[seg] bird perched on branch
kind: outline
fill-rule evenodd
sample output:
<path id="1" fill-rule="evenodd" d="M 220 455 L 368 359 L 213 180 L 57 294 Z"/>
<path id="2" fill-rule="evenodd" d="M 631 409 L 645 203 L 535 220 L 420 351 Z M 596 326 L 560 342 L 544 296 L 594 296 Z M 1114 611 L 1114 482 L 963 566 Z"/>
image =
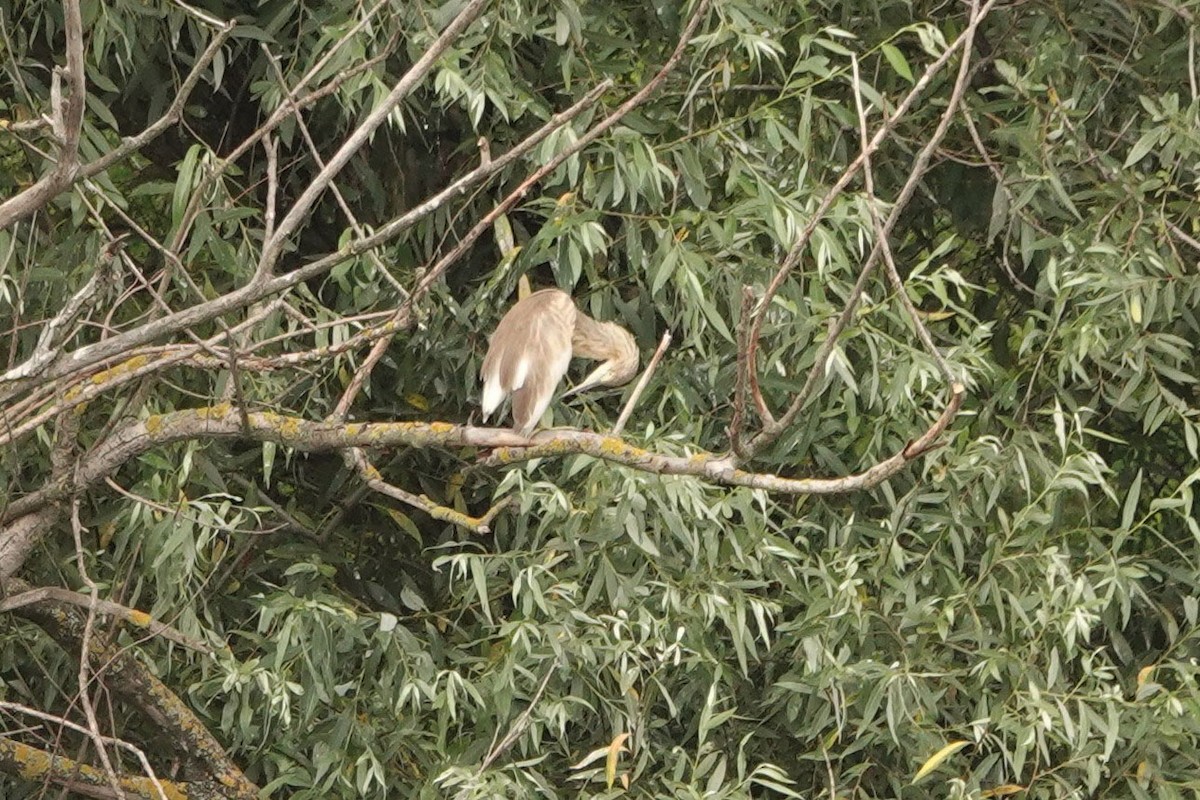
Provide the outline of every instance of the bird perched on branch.
<path id="1" fill-rule="evenodd" d="M 568 294 L 556 289 L 544 289 L 522 298 L 506 313 L 491 336 L 481 372 L 483 382 L 482 409 L 485 421 L 511 393 L 514 430 L 527 438 L 549 405 L 556 389 L 566 372 L 572 355 L 604 362 L 563 397 L 597 386 L 618 386 L 626 383 L 637 373 L 639 354 L 633 334 L 614 323 L 597 321 L 579 311 Z"/>

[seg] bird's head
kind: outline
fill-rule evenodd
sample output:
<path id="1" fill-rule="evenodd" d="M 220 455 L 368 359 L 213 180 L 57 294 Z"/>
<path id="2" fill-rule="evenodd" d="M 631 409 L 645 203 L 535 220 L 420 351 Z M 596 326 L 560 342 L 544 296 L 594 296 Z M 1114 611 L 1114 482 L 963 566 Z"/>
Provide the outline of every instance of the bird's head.
<path id="1" fill-rule="evenodd" d="M 620 386 L 630 381 L 637 372 L 640 356 L 635 339 L 631 333 L 615 323 L 589 321 L 582 326 L 577 323 L 573 344 L 575 354 L 595 359 L 604 359 L 602 363 L 576 386 L 564 394 L 563 398 L 597 386 Z"/>

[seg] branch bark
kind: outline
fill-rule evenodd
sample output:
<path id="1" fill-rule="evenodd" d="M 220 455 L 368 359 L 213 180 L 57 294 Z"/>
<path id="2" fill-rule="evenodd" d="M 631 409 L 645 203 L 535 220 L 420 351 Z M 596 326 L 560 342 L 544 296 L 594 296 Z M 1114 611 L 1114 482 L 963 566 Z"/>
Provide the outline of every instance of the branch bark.
<path id="1" fill-rule="evenodd" d="M 0 205 L 0 230 L 4 230 L 17 221 L 37 211 L 72 183 L 79 171 L 78 148 L 86 96 L 86 89 L 83 53 L 83 31 L 79 0 L 64 0 L 64 23 L 66 42 L 66 74 L 70 84 L 70 95 L 62 105 L 51 109 L 53 128 L 62 135 L 56 165 L 31 186 Z"/>
<path id="2" fill-rule="evenodd" d="M 924 435 L 895 455 L 855 475 L 827 478 L 793 478 L 738 469 L 732 457 L 700 452 L 687 456 L 658 454 L 626 443 L 615 437 L 575 430 L 547 430 L 534 435 L 532 443 L 508 429 L 461 426 L 443 422 L 420 423 L 416 422 L 347 423 L 318 422 L 267 412 L 246 412 L 228 404 L 156 415 L 124 425 L 86 455 L 72 479 L 55 482 L 12 502 L 0 515 L 0 524 L 19 526 L 26 515 L 39 513 L 49 505 L 98 483 L 126 462 L 158 446 L 193 439 L 268 441 L 307 452 L 333 452 L 356 447 L 475 447 L 496 449 L 480 464 L 495 467 L 530 459 L 585 454 L 647 472 L 697 477 L 723 486 L 747 486 L 787 494 L 837 494 L 874 487 L 925 451 L 956 414 L 965 392 L 964 386 L 954 384 L 949 404 Z M 8 537 L 8 527 L 0 531 L 0 544 Z"/>

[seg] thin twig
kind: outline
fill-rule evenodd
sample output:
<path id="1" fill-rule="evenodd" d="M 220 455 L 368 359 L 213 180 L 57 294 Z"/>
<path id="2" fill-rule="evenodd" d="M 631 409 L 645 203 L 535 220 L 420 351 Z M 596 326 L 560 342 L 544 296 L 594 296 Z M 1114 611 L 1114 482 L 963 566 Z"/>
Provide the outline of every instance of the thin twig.
<path id="1" fill-rule="evenodd" d="M 860 132 L 860 143 L 864 160 L 863 174 L 867 208 L 877 239 L 880 243 L 887 276 L 918 337 L 929 354 L 933 358 L 947 385 L 954 383 L 954 376 L 944 357 L 933 341 L 917 310 L 908 295 L 902 278 L 895 263 L 888 236 L 885 232 L 876 207 L 877 199 L 875 195 L 873 169 L 868 148 L 867 117 L 862 98 L 862 90 L 857 57 L 852 55 L 851 59 L 854 97 Z"/>
<path id="2" fill-rule="evenodd" d="M 746 397 L 749 392 L 747 355 L 748 349 L 748 340 L 755 299 L 753 290 L 748 286 L 743 286 L 738 328 L 736 369 L 733 402 L 733 412 L 729 428 L 730 445 L 733 453 L 741 459 L 745 456 L 742 436 L 746 417 Z M 764 406 L 760 394 L 756 394 L 755 403 Z"/>
<path id="3" fill-rule="evenodd" d="M 748 382 L 753 392 L 758 392 L 757 352 L 765 319 L 774 298 L 789 275 L 798 264 L 816 229 L 835 201 L 844 191 L 865 161 L 861 154 L 847 167 L 821 200 L 808 223 L 803 229 L 763 294 L 751 327 L 746 357 L 748 364 Z M 877 150 L 932 82 L 959 49 L 963 51 L 963 64 L 967 62 L 977 26 L 998 0 L 988 0 L 980 10 L 977 0 L 973 0 L 967 28 L 946 48 L 945 52 L 929 65 L 908 93 L 871 139 L 867 152 Z M 789 423 L 778 422 L 767 407 L 763 406 L 763 431 L 746 445 L 751 456 L 778 437 L 808 400 L 803 389 L 786 412 Z M 824 371 L 825 362 L 838 336 L 852 314 L 843 313 L 831 327 L 810 374 L 810 379 Z M 858 283 L 846 307 L 851 312 L 856 305 L 861 289 Z M 805 386 L 810 393 L 816 383 L 810 380 Z M 860 284 L 866 285 L 863 279 L 867 270 L 860 274 Z M 960 79 L 956 88 L 964 82 Z"/>
<path id="4" fill-rule="evenodd" d="M 46 713 L 25 705 L 8 701 L 0 701 L 0 709 L 11 712 L 33 717 L 90 736 L 91 732 L 85 727 L 62 717 Z M 124 749 L 132 753 L 137 759 L 147 777 L 156 790 L 161 800 L 167 800 L 168 796 L 164 787 L 142 750 L 131 743 L 118 738 L 100 735 L 101 740 L 105 743 Z"/>
<path id="5" fill-rule="evenodd" d="M 620 436 L 631 414 L 670 343 L 672 339 L 670 331 L 664 333 L 659 345 L 631 394 L 610 432 L 611 436 Z"/>
<path id="6" fill-rule="evenodd" d="M 508 732 L 502 740 L 491 748 L 481 763 L 476 775 L 480 776 L 505 752 L 517 741 L 527 727 L 532 714 L 543 694 L 555 670 L 555 666 L 551 664 L 526 708 L 510 727 Z"/>
<path id="7" fill-rule="evenodd" d="M 83 54 L 83 29 L 79 0 L 64 0 L 64 30 L 66 42 L 66 74 L 70 84 L 70 94 L 64 103 L 55 105 L 50 111 L 53 129 L 61 138 L 55 166 L 32 185 L 0 204 L 0 231 L 41 208 L 74 180 L 79 170 L 78 153 L 86 96 L 85 64 Z"/>
<path id="8" fill-rule="evenodd" d="M 77 494 L 72 500 L 70 520 L 76 551 L 77 565 L 81 579 L 89 589 L 86 620 L 83 631 L 78 669 L 79 702 L 87 721 L 87 734 L 95 747 L 96 753 L 108 777 L 110 787 L 121 800 L 126 797 L 105 746 L 105 738 L 101 733 L 90 693 L 91 671 L 89 660 L 90 642 L 93 636 L 99 597 L 98 587 L 89 577 L 86 567 L 86 558 L 82 540 L 83 529 L 79 516 L 80 499 Z"/>

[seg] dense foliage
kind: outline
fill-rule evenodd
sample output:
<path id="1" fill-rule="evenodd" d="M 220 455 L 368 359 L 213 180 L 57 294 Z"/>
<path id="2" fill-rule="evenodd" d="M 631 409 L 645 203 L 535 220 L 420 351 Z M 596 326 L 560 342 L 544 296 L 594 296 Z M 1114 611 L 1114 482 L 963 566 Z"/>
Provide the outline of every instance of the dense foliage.
<path id="1" fill-rule="evenodd" d="M 657 75 L 697 7 L 690 3 L 491 2 L 343 167 L 288 239 L 272 272 L 288 276 L 333 252 L 341 255 L 280 292 L 244 300 L 74 373 L 71 353 L 252 286 L 274 227 L 465 3 L 157 4 L 120 0 L 82 5 L 87 89 L 79 161 L 90 164 L 164 115 L 198 62 L 200 79 L 174 125 L 0 232 L 0 315 L 9 370 L 38 353 L 43 329 L 99 270 L 115 269 L 56 343 L 56 361 L 6 397 L 0 472 L 6 510 L 96 458 L 126 423 L 226 403 L 291 419 L 330 420 L 357 372 L 367 379 L 349 414 L 352 421 L 469 422 L 488 334 L 515 296 L 518 276 L 571 290 L 583 310 L 630 327 L 648 357 L 664 330 L 675 337 L 624 433 L 629 443 L 682 457 L 730 450 L 730 427 L 762 430 L 753 402 L 733 420 L 751 307 L 763 314 L 756 371 L 764 405 L 781 415 L 804 381 L 832 319 L 858 301 L 802 414 L 740 468 L 785 477 L 835 477 L 867 470 L 921 435 L 948 404 L 950 390 L 880 265 L 858 295 L 854 285 L 909 177 L 920 178 L 886 237 L 910 298 L 967 397 L 936 448 L 875 488 L 829 496 L 793 495 L 638 469 L 580 453 L 488 468 L 472 446 L 370 450 L 387 483 L 472 516 L 511 498 L 482 535 L 369 490 L 344 454 L 202 432 L 144 450 L 68 498 L 17 566 L 24 582 L 90 593 L 139 609 L 216 649 L 205 655 L 100 614 L 93 636 L 120 645 L 190 707 L 265 797 L 937 797 L 1194 796 L 1200 789 L 1200 526 L 1191 488 L 1200 474 L 1200 212 L 1199 2 L 986 2 L 957 100 L 959 49 L 898 119 L 896 106 L 968 27 L 970 4 L 921 0 L 724 0 L 704 9 L 680 60 L 645 101 L 539 182 L 425 292 L 420 281 L 498 203 Z M 64 63 L 64 6 L 49 0 L 0 5 L 0 199 L 15 197 L 53 167 L 52 66 Z M 18 712 L 16 702 L 81 724 L 77 657 L 10 609 L 0 631 L 4 739 L 99 765 L 88 736 Z M 350 247 L 481 164 L 481 136 L 496 159 L 608 79 L 600 99 L 529 152 L 371 249 Z M 161 722 L 106 689 L 103 670 L 90 689 L 102 732 L 142 747 L 160 778 L 196 774 L 204 755 L 162 744 Z M 554 423 L 604 431 L 622 407 L 620 393 L 555 404 Z M 368 341 L 340 347 L 416 293 L 411 317 L 367 375 Z M 4 756 L 3 796 L 56 796 L 55 780 L 31 779 Z M 206 347 L 73 403 L 77 392 L 201 340 Z M 865 173 L 832 190 L 862 150 L 859 103 L 870 134 L 890 124 Z M 833 199 L 774 297 L 766 290 L 826 196 Z M 118 774 L 141 775 L 136 758 L 109 748 Z M 268 138 L 249 139 L 279 108 L 287 112 Z M 927 173 L 913 176 L 927 142 L 936 142 Z M 332 87 L 294 111 L 288 98 Z M 24 523 L 5 515 L 0 544 Z"/>

